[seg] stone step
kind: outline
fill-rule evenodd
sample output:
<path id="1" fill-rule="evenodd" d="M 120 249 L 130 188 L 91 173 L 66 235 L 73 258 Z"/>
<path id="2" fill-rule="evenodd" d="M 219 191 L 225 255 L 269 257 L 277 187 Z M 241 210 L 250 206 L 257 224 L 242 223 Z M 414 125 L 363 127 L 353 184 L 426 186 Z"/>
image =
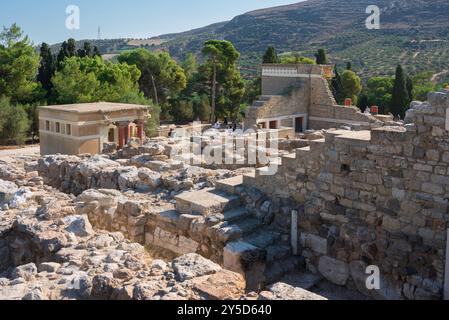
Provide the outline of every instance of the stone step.
<path id="1" fill-rule="evenodd" d="M 288 273 L 282 277 L 281 282 L 285 283 L 296 288 L 301 288 L 305 290 L 310 290 L 314 287 L 320 282 L 323 280 L 322 276 L 316 274 L 310 273 L 306 273 L 295 271 L 297 272 L 292 272 Z"/>
<path id="2" fill-rule="evenodd" d="M 246 208 L 240 207 L 241 208 L 237 208 L 230 210 L 224 212 L 224 220 L 230 223 L 234 223 L 234 222 L 242 220 L 248 218 L 250 214 L 248 210 Z"/>
<path id="3" fill-rule="evenodd" d="M 286 259 L 291 257 L 292 253 L 291 247 L 286 245 L 278 245 L 276 244 L 266 247 L 267 253 L 266 261 L 269 263 L 280 260 Z"/>
<path id="4" fill-rule="evenodd" d="M 280 240 L 281 236 L 281 234 L 280 233 L 276 233 L 271 230 L 264 228 L 260 229 L 262 230 L 257 230 L 257 231 L 249 235 L 244 238 L 244 241 L 262 249 L 265 249 Z"/>
<path id="5" fill-rule="evenodd" d="M 313 140 L 309 141 L 310 149 L 311 151 L 315 151 L 319 150 L 321 151 L 324 147 L 326 142 L 324 138 L 323 139 Z"/>
<path id="6" fill-rule="evenodd" d="M 296 156 L 297 158 L 301 158 L 309 155 L 311 150 L 311 148 L 310 146 L 306 146 L 308 147 L 300 148 L 296 149 Z"/>
<path id="7" fill-rule="evenodd" d="M 254 232 L 258 229 L 262 227 L 263 223 L 259 220 L 254 218 L 248 218 L 234 223 L 234 225 L 238 226 L 242 232 L 242 234 L 244 237 L 249 235 Z"/>
<path id="8" fill-rule="evenodd" d="M 296 162 L 297 156 L 296 158 L 296 153 L 290 153 L 292 154 L 284 155 L 282 158 L 282 163 L 286 166 L 291 168 L 295 168 L 297 165 L 297 160 Z"/>
<path id="9" fill-rule="evenodd" d="M 243 175 L 238 175 L 240 176 L 233 177 L 228 179 L 217 181 L 215 186 L 216 190 L 225 192 L 231 194 L 236 194 L 237 190 L 236 191 L 237 188 L 242 186 L 243 184 Z"/>
<path id="10" fill-rule="evenodd" d="M 256 184 L 255 172 L 251 172 L 253 173 L 248 173 L 243 175 L 243 185 L 249 187 L 254 187 Z"/>
<path id="11" fill-rule="evenodd" d="M 259 97 L 259 101 L 268 101 L 274 96 L 272 96 L 263 95 Z"/>
<path id="12" fill-rule="evenodd" d="M 285 275 L 298 269 L 299 267 L 299 257 L 291 257 L 286 259 L 281 260 L 277 260 L 270 264 L 267 264 L 264 275 L 265 275 L 265 280 L 266 284 L 271 284 L 277 282 Z"/>
<path id="13" fill-rule="evenodd" d="M 185 192 L 175 197 L 176 202 L 175 209 L 182 214 L 189 214 L 207 216 L 218 213 L 222 213 L 237 207 L 240 206 L 240 197 L 234 195 L 230 195 L 224 192 L 213 189 L 205 189 L 205 190 L 189 192 Z"/>

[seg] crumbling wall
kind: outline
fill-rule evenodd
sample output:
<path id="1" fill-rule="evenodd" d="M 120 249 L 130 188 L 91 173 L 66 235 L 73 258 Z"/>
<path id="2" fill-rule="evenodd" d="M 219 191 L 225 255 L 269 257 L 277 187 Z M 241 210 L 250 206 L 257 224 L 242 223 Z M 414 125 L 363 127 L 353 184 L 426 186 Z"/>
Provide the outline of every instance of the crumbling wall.
<path id="1" fill-rule="evenodd" d="M 309 270 L 320 273 L 333 283 L 355 287 L 360 291 L 375 298 L 400 299 L 441 299 L 443 291 L 446 244 L 448 222 L 449 176 L 449 134 L 445 127 L 446 112 L 449 106 L 448 91 L 430 94 L 428 103 L 413 103 L 406 119 L 408 124 L 404 126 L 379 128 L 370 132 L 330 132 L 326 134 L 326 141 L 318 146 L 311 145 L 309 150 L 298 150 L 296 158 L 284 159 L 276 176 L 257 176 L 253 184 L 272 198 L 275 203 L 285 199 L 296 199 L 296 209 L 299 214 L 300 248 Z M 367 278 L 366 269 L 370 265 L 379 267 L 381 274 L 381 290 L 367 290 L 365 283 Z"/>

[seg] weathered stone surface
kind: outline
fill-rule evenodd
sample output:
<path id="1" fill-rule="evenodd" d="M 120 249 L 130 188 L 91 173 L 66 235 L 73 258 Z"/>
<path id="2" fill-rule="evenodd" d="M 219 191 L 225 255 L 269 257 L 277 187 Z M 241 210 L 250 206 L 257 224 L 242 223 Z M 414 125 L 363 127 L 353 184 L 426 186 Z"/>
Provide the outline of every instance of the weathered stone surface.
<path id="1" fill-rule="evenodd" d="M 193 286 L 193 290 L 197 291 L 207 299 L 216 300 L 238 300 L 245 294 L 246 284 L 242 275 L 226 270 L 221 270 L 211 275 L 208 275 L 194 279 L 192 282 Z"/>
<path id="2" fill-rule="evenodd" d="M 345 285 L 349 277 L 349 268 L 347 263 L 332 258 L 327 256 L 322 256 L 319 261 L 318 268 L 319 272 L 328 280 L 335 284 L 343 286 Z"/>
<path id="3" fill-rule="evenodd" d="M 77 236 L 82 237 L 86 237 L 91 236 L 94 232 L 92 227 L 88 219 L 87 215 L 82 215 L 84 216 L 71 216 L 64 218 L 64 221 L 67 225 L 66 230 L 71 233 L 75 234 Z"/>
<path id="4" fill-rule="evenodd" d="M 327 299 L 319 295 L 313 293 L 309 291 L 297 287 L 293 287 L 287 284 L 283 283 L 276 283 L 269 288 L 269 291 L 264 291 L 259 294 L 259 300 L 293 300 L 297 301 L 308 300 L 327 300 Z"/>
<path id="5" fill-rule="evenodd" d="M 180 282 L 184 281 L 198 277 L 213 274 L 221 270 L 220 266 L 210 261 L 195 253 L 191 253 L 176 259 L 172 262 L 172 266 L 176 277 Z"/>
<path id="6" fill-rule="evenodd" d="M 12 182 L 3 180 L 0 180 L 0 205 L 3 204 L 9 204 L 9 203 L 13 198 L 15 194 L 18 190 L 18 188 L 16 184 Z"/>

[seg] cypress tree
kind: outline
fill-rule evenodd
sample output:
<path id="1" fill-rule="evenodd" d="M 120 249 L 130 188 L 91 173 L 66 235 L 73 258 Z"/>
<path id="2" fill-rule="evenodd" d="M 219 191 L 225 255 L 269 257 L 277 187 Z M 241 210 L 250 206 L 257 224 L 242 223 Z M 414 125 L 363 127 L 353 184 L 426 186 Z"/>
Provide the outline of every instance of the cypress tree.
<path id="1" fill-rule="evenodd" d="M 46 43 L 42 43 L 40 50 L 41 63 L 39 69 L 37 78 L 38 80 L 46 91 L 46 97 L 48 98 L 52 88 L 51 80 L 55 72 L 56 67 L 55 63 L 55 59 L 50 49 L 49 45 Z"/>
<path id="2" fill-rule="evenodd" d="M 68 52 L 68 43 L 65 41 L 64 41 L 61 46 L 60 50 L 57 57 L 57 66 L 58 70 L 60 68 L 61 64 L 64 60 L 69 55 Z"/>
<path id="3" fill-rule="evenodd" d="M 339 73 L 337 65 L 335 65 L 334 71 L 335 75 L 331 82 L 331 86 L 332 88 L 333 94 L 336 100 L 339 104 L 343 103 L 344 98 L 343 95 L 343 87 L 341 79 L 341 75 Z"/>
<path id="4" fill-rule="evenodd" d="M 263 63 L 266 64 L 274 64 L 279 62 L 276 50 L 274 47 L 270 46 L 271 47 L 268 47 L 263 57 Z"/>
<path id="5" fill-rule="evenodd" d="M 402 118 L 404 118 L 409 100 L 409 96 L 406 85 L 406 80 L 402 66 L 398 65 L 396 69 L 396 75 L 393 89 L 391 102 L 390 107 L 390 111 L 395 117 L 399 116 Z"/>
<path id="6" fill-rule="evenodd" d="M 324 65 L 328 64 L 328 62 L 325 50 L 323 49 L 319 49 L 317 53 L 315 55 L 316 59 L 316 63 L 320 65 Z"/>

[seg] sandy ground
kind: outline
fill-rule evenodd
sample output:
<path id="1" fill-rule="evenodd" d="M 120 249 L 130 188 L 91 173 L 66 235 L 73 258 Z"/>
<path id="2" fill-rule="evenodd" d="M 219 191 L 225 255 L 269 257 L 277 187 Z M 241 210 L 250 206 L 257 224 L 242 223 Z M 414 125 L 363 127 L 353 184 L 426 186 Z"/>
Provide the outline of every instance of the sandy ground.
<path id="1" fill-rule="evenodd" d="M 22 155 L 35 155 L 40 153 L 40 146 L 38 145 L 32 145 L 34 146 L 19 147 L 15 149 L 10 149 L 0 150 L 0 159 L 4 160 L 9 158 L 13 156 Z"/>

